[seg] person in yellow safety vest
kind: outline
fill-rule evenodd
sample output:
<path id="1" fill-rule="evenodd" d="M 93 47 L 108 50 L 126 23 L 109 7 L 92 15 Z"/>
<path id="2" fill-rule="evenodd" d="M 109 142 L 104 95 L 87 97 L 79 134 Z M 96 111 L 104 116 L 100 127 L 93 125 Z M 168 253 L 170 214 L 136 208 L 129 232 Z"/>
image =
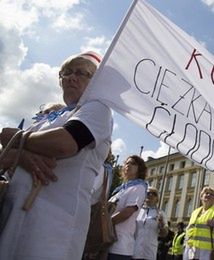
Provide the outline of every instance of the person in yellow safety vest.
<path id="1" fill-rule="evenodd" d="M 172 244 L 172 259 L 175 260 L 182 260 L 183 254 L 184 243 L 185 233 L 184 228 L 184 224 L 183 222 L 179 222 L 177 225 L 177 231 L 173 239 Z"/>
<path id="2" fill-rule="evenodd" d="M 202 202 L 202 206 L 196 209 L 192 212 L 190 220 L 188 225 L 186 229 L 186 243 L 184 255 L 184 260 L 194 259 L 201 260 L 210 260 L 212 249 L 214 245 L 211 238 L 211 233 L 214 238 L 214 231 L 213 233 L 214 227 L 214 189 L 207 186 L 202 189 L 200 196 L 201 202 Z"/>

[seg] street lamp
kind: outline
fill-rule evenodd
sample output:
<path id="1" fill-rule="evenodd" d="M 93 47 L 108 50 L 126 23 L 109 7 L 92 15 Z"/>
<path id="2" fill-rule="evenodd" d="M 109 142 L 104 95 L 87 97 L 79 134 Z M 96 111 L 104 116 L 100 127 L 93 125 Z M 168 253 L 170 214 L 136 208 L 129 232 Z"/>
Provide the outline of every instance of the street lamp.
<path id="1" fill-rule="evenodd" d="M 140 151 L 139 157 L 140 155 L 140 158 L 144 147 L 144 146 L 141 146 Z"/>
<path id="2" fill-rule="evenodd" d="M 116 167 L 118 162 L 119 156 L 120 155 L 116 155 L 116 159 L 114 161 L 114 166 Z"/>

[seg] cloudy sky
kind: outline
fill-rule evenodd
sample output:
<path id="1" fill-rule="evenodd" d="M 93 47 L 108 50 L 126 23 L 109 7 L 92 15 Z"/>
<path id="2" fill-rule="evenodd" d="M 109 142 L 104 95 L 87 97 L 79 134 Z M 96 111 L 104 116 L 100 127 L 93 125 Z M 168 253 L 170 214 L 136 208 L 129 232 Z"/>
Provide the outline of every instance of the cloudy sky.
<path id="1" fill-rule="evenodd" d="M 0 0 L 0 7 L 0 129 L 6 126 L 17 127 L 22 118 L 25 118 L 25 128 L 32 122 L 32 116 L 38 111 L 41 104 L 52 102 L 62 102 L 60 89 L 58 85 L 58 67 L 67 56 L 84 51 L 93 50 L 104 55 L 132 2 L 131 0 L 24 0 Z M 214 54 L 214 0 L 175 0 L 171 1 L 159 0 L 148 0 L 148 2 L 192 36 Z M 143 145 L 143 151 L 142 155 L 145 159 L 149 156 L 158 157 L 167 154 L 168 147 L 152 136 L 140 127 L 114 112 L 113 153 L 120 155 L 119 160 L 123 161 L 128 154 L 139 154 Z"/>

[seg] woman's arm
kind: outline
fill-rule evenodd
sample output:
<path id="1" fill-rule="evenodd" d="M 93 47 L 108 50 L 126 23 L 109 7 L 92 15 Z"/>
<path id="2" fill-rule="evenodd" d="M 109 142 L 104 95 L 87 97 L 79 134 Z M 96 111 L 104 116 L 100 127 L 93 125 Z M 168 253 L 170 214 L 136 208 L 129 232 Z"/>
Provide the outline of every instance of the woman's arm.
<path id="1" fill-rule="evenodd" d="M 63 158 L 70 157 L 74 155 L 78 152 L 78 146 L 75 140 L 69 132 L 62 127 L 58 127 L 53 129 L 32 133 L 27 140 L 25 146 L 26 149 L 32 152 L 38 153 L 42 155 L 50 157 L 54 157 L 58 159 Z"/>
<path id="2" fill-rule="evenodd" d="M 116 213 L 112 216 L 112 221 L 114 225 L 116 225 L 122 222 L 123 222 L 129 218 L 134 212 L 138 210 L 138 207 L 136 206 L 128 206 L 126 207 L 120 211 Z"/>
<path id="3" fill-rule="evenodd" d="M 69 157 L 75 155 L 78 151 L 78 146 L 76 142 L 70 133 L 62 127 L 58 127 L 58 128 L 51 129 L 43 131 L 36 132 L 32 132 L 27 139 L 24 148 L 27 150 L 44 156 L 57 158 L 62 158 Z M 18 129 L 10 128 L 4 128 L 1 133 L 0 138 L 2 145 L 5 146 L 17 130 Z"/>

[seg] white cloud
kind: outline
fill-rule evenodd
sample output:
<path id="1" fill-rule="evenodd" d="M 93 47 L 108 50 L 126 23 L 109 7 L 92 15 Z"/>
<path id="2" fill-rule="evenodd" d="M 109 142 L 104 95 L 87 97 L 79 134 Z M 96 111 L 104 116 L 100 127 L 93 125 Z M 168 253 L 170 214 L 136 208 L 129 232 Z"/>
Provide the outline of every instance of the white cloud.
<path id="1" fill-rule="evenodd" d="M 160 140 L 160 145 L 156 151 L 149 150 L 145 151 L 142 152 L 141 156 L 145 161 L 148 160 L 148 157 L 159 158 L 167 155 L 168 154 L 169 146 L 163 142 L 161 141 Z M 172 148 L 171 149 L 170 154 L 173 153 L 178 152 Z"/>
<path id="2" fill-rule="evenodd" d="M 27 3 L 31 2 L 31 6 L 32 5 L 41 10 L 42 10 L 45 16 L 49 16 L 54 14 L 55 12 L 59 13 L 64 12 L 70 9 L 75 5 L 79 4 L 80 2 L 80 0 L 50 0 L 46 1 L 42 0 L 26 0 Z"/>
<path id="3" fill-rule="evenodd" d="M 85 17 L 82 14 L 78 13 L 72 16 L 71 15 L 67 13 L 64 13 L 57 17 L 53 24 L 53 27 L 57 29 L 61 29 L 65 30 L 72 29 L 76 29 L 80 30 L 85 28 L 83 18 Z"/>
<path id="4" fill-rule="evenodd" d="M 13 1 L 7 0 L 4 0 L 0 1 L 0 24 L 5 27 L 9 29 L 15 28 L 20 31 L 23 31 L 37 21 L 38 21 L 38 13 L 35 7 L 34 7 L 30 5 L 30 1 L 25 0 Z"/>
<path id="5" fill-rule="evenodd" d="M 14 68 L 12 69 L 19 67 L 23 61 L 27 53 L 27 47 L 25 47 L 19 33 L 16 29 L 4 29 L 6 28 L 0 26 L 0 35 L 2 36 L 0 40 L 0 71 L 8 70 Z"/>
<path id="6" fill-rule="evenodd" d="M 202 0 L 202 2 L 209 6 L 212 10 L 213 12 L 214 10 L 214 0 Z"/>
<path id="7" fill-rule="evenodd" d="M 2 0 L 0 3 L 0 24 L 6 28 L 10 29 L 15 28 L 22 33 L 26 33 L 33 34 L 33 24 L 36 31 L 36 25 L 41 22 L 41 18 L 49 18 L 45 20 L 51 26 L 55 25 L 56 28 L 67 29 L 80 29 L 84 26 L 80 25 L 83 24 L 83 15 L 77 14 L 69 14 L 74 6 L 80 4 L 80 0 L 50 0 L 46 1 L 40 0 L 20 0 L 16 1 L 6 0 Z"/>
<path id="8" fill-rule="evenodd" d="M 82 47 L 81 45 L 81 51 L 83 52 L 91 50 L 96 52 L 99 53 L 104 54 L 106 50 L 109 46 L 110 44 L 110 40 L 106 39 L 106 37 L 104 36 L 101 36 L 93 38 L 87 37 L 85 39 L 85 43 Z"/>
<path id="9" fill-rule="evenodd" d="M 52 68 L 48 65 L 44 64 L 35 64 L 32 68 L 24 71 L 17 70 L 11 71 L 6 73 L 5 76 L 7 80 L 0 96 L 0 114 L 3 115 L 0 122 L 0 127 L 5 126 L 5 122 L 13 122 L 17 125 L 24 116 L 27 120 L 27 124 L 29 124 L 34 113 L 38 111 L 40 105 L 44 103 L 55 102 L 61 102 L 59 98 L 61 91 L 56 79 L 57 79 L 57 68 Z"/>
<path id="10" fill-rule="evenodd" d="M 113 141 L 111 146 L 112 150 L 112 152 L 114 155 L 121 154 L 126 149 L 126 145 L 124 141 L 121 139 L 119 138 Z"/>

